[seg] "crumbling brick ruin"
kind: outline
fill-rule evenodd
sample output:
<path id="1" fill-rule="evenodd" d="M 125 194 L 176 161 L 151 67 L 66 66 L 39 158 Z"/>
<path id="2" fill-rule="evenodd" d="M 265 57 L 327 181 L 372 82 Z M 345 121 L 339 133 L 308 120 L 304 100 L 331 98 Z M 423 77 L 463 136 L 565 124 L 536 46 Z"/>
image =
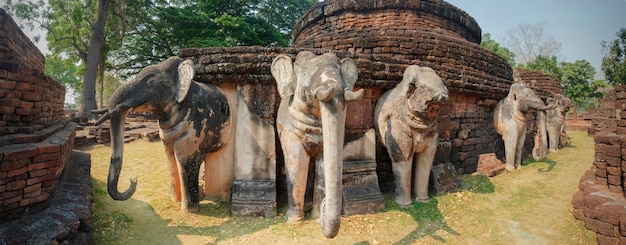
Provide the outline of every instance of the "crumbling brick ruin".
<path id="1" fill-rule="evenodd" d="M 584 221 L 587 228 L 597 233 L 599 244 L 622 244 L 626 242 L 626 125 L 626 120 L 620 119 L 626 117 L 626 86 L 617 86 L 608 98 L 603 101 L 610 104 L 609 98 L 613 98 L 612 102 L 613 108 L 620 108 L 619 111 L 609 110 L 607 115 L 617 116 L 611 119 L 607 118 L 602 120 L 613 120 L 615 126 L 596 132 L 594 136 L 595 146 L 595 158 L 592 168 L 581 178 L 578 191 L 573 198 L 574 214 L 576 218 Z"/>
<path id="2" fill-rule="evenodd" d="M 616 100 L 615 96 L 616 90 L 612 90 L 606 94 L 604 98 L 599 100 L 598 105 L 595 109 L 589 111 L 587 117 L 591 119 L 591 126 L 587 129 L 588 135 L 593 136 L 599 132 L 606 131 L 610 131 L 614 130 L 617 126 L 617 120 L 621 111 L 622 110 L 616 109 Z"/>
<path id="3" fill-rule="evenodd" d="M 24 34 L 13 20 L 4 10 L 0 8 L 0 81 L 0 219 L 4 222 L 23 215 L 30 215 L 49 207 L 55 189 L 59 183 L 58 180 L 70 159 L 75 133 L 75 125 L 63 117 L 63 107 L 65 91 L 64 87 L 44 74 L 44 57 L 35 46 Z M 21 233 L 19 229 L 9 225 L 2 225 L 0 231 L 0 243 L 22 243 L 44 230 L 32 229 L 30 233 Z M 53 222 L 72 220 L 58 217 L 49 220 Z M 90 219 L 91 213 L 89 204 L 88 213 L 80 217 Z M 78 203 L 74 202 L 74 209 L 79 210 Z M 55 223 L 57 228 L 65 227 Z M 52 242 L 47 240 L 43 243 Z"/>
<path id="4" fill-rule="evenodd" d="M 383 1 L 375 0 L 356 1 L 336 0 L 318 3 L 306 12 L 294 28 L 293 48 L 281 48 L 243 47 L 188 49 L 180 50 L 179 56 L 196 60 L 197 69 L 196 81 L 215 84 L 247 84 L 256 86 L 256 102 L 248 104 L 252 111 L 272 124 L 279 101 L 270 69 L 271 60 L 278 54 L 288 54 L 294 57 L 299 51 L 308 50 L 318 54 L 333 51 L 341 58 L 348 57 L 355 59 L 360 72 L 356 87 L 366 89 L 366 95 L 358 101 L 349 103 L 346 130 L 347 143 L 351 138 L 358 138 L 373 127 L 373 110 L 378 97 L 401 81 L 404 70 L 409 64 L 432 67 L 442 79 L 450 91 L 450 103 L 442 109 L 439 123 L 440 141 L 433 169 L 434 176 L 443 173 L 471 173 L 476 171 L 479 155 L 496 152 L 503 159 L 503 143 L 493 126 L 492 112 L 497 102 L 504 97 L 513 81 L 511 68 L 505 60 L 479 46 L 481 35 L 481 29 L 470 15 L 444 1 L 436 0 L 422 0 Z M 378 145 L 376 157 L 376 171 L 383 190 L 391 191 L 393 178 L 389 159 L 385 151 Z M 533 81 L 531 85 L 544 101 L 551 92 L 558 92 L 558 82 L 529 72 L 528 80 Z M 446 191 L 445 183 L 437 183 L 439 191 Z M 533 141 L 529 140 L 527 153 L 532 147 Z M 279 164 L 283 161 L 278 157 Z"/>

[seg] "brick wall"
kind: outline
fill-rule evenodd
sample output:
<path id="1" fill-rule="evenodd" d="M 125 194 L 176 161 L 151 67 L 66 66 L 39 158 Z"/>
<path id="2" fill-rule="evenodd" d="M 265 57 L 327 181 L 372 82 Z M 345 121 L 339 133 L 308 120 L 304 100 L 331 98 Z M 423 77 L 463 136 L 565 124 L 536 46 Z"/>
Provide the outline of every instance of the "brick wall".
<path id="1" fill-rule="evenodd" d="M 44 75 L 44 57 L 30 40 L 24 34 L 13 20 L 8 16 L 4 10 L 0 9 L 0 23 L 4 23 L 0 27 L 0 136 L 18 133 L 31 133 L 44 129 L 46 124 L 53 123 L 63 117 L 63 105 L 65 93 L 64 87 L 55 81 Z"/>
<path id="2" fill-rule="evenodd" d="M 579 190 L 573 198 L 574 214 L 576 218 L 584 221 L 587 228 L 598 233 L 598 244 L 626 244 L 626 194 L 625 190 L 626 182 L 626 120 L 620 119 L 626 117 L 626 86 L 616 86 L 611 102 L 605 99 L 603 103 L 612 104 L 612 108 L 622 108 L 617 111 L 611 110 L 617 116 L 612 119 L 616 126 L 596 133 L 594 137 L 595 145 L 595 158 L 591 170 L 587 171 L 580 181 Z"/>
<path id="3" fill-rule="evenodd" d="M 318 37 L 329 37 L 333 34 L 341 33 L 346 34 L 345 29 L 352 32 L 371 31 L 379 31 L 371 34 L 379 36 L 402 36 L 403 32 L 411 32 L 416 29 L 453 33 L 464 39 L 477 44 L 481 42 L 481 29 L 474 19 L 463 11 L 444 1 L 436 0 L 403 0 L 397 1 L 375 0 L 331 0 L 317 4 L 304 13 L 299 22 L 295 25 L 293 33 L 296 47 L 301 41 L 320 43 L 329 41 L 333 43 L 340 39 L 328 38 L 324 40 Z M 369 48 L 384 47 L 389 45 L 373 45 Z M 344 39 L 342 45 L 353 44 Z"/>
<path id="4" fill-rule="evenodd" d="M 588 116 L 591 120 L 591 127 L 588 128 L 588 135 L 592 136 L 599 132 L 606 131 L 614 131 L 617 127 L 617 121 L 616 119 L 619 115 L 620 110 L 616 110 L 616 106 L 615 101 L 616 92 L 617 91 L 613 90 L 607 93 L 603 99 L 599 100 L 598 106 L 596 108 L 589 111 Z"/>
<path id="5" fill-rule="evenodd" d="M 0 218 L 16 215 L 23 211 L 28 207 L 43 206 L 49 198 L 54 188 L 56 179 L 61 173 L 70 156 L 74 138 L 75 124 L 69 123 L 63 117 L 63 108 L 65 89 L 55 81 L 44 75 L 44 58 L 34 44 L 29 40 L 5 11 L 0 8 L 0 78 Z"/>
<path id="6" fill-rule="evenodd" d="M 556 77 L 549 75 L 543 73 L 538 71 L 532 71 L 521 69 L 516 69 L 519 73 L 522 83 L 534 89 L 540 98 L 545 99 L 556 94 L 563 94 L 563 90 L 561 86 L 560 82 Z"/>

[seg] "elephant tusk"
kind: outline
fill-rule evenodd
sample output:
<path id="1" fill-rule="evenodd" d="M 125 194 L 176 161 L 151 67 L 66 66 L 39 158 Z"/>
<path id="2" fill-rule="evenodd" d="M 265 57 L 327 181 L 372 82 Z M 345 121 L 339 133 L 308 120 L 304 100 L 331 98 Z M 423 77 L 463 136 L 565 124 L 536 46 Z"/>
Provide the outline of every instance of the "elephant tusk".
<path id="1" fill-rule="evenodd" d="M 330 86 L 325 89 L 320 87 L 321 88 L 316 89 L 314 93 L 317 99 L 323 102 L 329 102 L 332 97 L 334 93 L 333 87 L 330 87 Z"/>
<path id="2" fill-rule="evenodd" d="M 101 125 L 103 122 L 111 118 L 111 113 L 106 113 L 97 120 L 94 125 L 97 126 Z"/>
<path id="3" fill-rule="evenodd" d="M 356 91 L 346 90 L 344 92 L 344 97 L 346 101 L 354 101 L 360 99 L 364 94 L 364 89 L 360 89 Z"/>

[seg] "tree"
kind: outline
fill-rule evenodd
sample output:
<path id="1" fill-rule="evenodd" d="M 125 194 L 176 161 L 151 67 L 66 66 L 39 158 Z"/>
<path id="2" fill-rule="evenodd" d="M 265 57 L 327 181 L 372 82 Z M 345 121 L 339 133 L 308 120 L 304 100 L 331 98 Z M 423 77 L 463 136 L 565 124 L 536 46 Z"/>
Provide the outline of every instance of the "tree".
<path id="1" fill-rule="evenodd" d="M 104 29 L 110 2 L 112 0 L 99 0 L 99 3 L 95 25 L 92 26 L 90 42 L 86 58 L 82 99 L 82 115 L 86 116 L 90 119 L 96 119 L 97 115 L 91 113 L 92 110 L 98 109 L 95 98 L 96 90 L 95 83 L 98 69 L 98 65 L 100 62 L 101 51 L 104 41 Z"/>
<path id="2" fill-rule="evenodd" d="M 95 78 L 100 61 L 105 61 L 107 57 L 99 58 L 106 54 L 99 53 L 104 42 L 104 31 L 95 33 L 101 33 L 93 43 L 90 39 L 93 27 L 97 26 L 96 30 L 103 29 L 107 18 L 108 4 L 111 0 L 107 0 L 99 6 L 101 10 L 97 9 L 93 1 L 67 0 L 49 0 L 47 4 L 42 1 L 35 2 L 27 1 L 14 4 L 9 0 L 6 7 L 9 11 L 13 11 L 18 18 L 25 20 L 29 29 L 40 28 L 48 32 L 46 38 L 53 56 L 59 59 L 68 61 L 64 63 L 84 64 L 82 94 L 82 114 L 94 118 L 90 111 L 97 108 L 95 101 Z M 98 41 L 102 38 L 102 42 Z"/>
<path id="3" fill-rule="evenodd" d="M 606 80 L 611 84 L 616 85 L 622 85 L 626 84 L 626 28 L 621 28 L 617 35 L 619 37 L 611 42 L 602 41 L 601 45 L 605 54 L 604 58 L 603 58 L 601 67 L 605 75 Z"/>
<path id="4" fill-rule="evenodd" d="M 557 60 L 557 56 L 546 57 L 548 56 L 538 55 L 534 60 L 529 62 L 525 64 L 521 64 L 517 67 L 523 68 L 528 70 L 539 71 L 545 74 L 553 76 L 559 80 L 561 80 L 562 76 L 562 71 Z"/>
<path id="5" fill-rule="evenodd" d="M 548 57 L 554 56 L 558 54 L 560 50 L 561 44 L 554 39 L 554 37 L 547 35 L 544 31 L 545 23 L 532 24 L 522 23 L 516 27 L 507 31 L 507 35 L 506 46 L 515 54 L 516 62 L 519 64 L 524 64 L 534 60 L 540 55 Z"/>
<path id="6" fill-rule="evenodd" d="M 593 104 L 594 99 L 602 97 L 602 93 L 598 92 L 598 90 L 606 85 L 603 81 L 597 81 L 591 82 L 596 72 L 594 67 L 586 60 L 578 60 L 572 63 L 570 62 L 561 62 L 560 67 L 562 71 L 561 82 L 564 94 L 570 98 L 574 105 L 574 114 L 576 114 L 578 108 L 584 108 L 584 109 Z"/>
<path id="7" fill-rule="evenodd" d="M 181 2 L 172 1 L 154 2 L 147 2 L 140 0 L 127 0 L 125 6 L 127 32 L 123 40 L 124 46 L 112 53 L 115 69 L 122 71 L 123 76 L 130 76 L 143 67 L 160 62 L 170 56 L 176 55 L 180 48 L 223 46 L 257 45 L 264 46 L 285 46 L 289 44 L 289 35 L 293 26 L 298 17 L 316 1 L 306 0 L 281 0 L 277 1 L 261 0 L 197 0 Z M 289 11 L 288 13 L 278 11 Z"/>
<path id="8" fill-rule="evenodd" d="M 485 33 L 482 35 L 482 39 L 480 45 L 480 46 L 492 52 L 506 60 L 508 64 L 512 67 L 515 67 L 515 54 L 508 49 L 502 46 L 497 42 L 495 40 L 491 39 L 491 35 L 489 33 Z"/>

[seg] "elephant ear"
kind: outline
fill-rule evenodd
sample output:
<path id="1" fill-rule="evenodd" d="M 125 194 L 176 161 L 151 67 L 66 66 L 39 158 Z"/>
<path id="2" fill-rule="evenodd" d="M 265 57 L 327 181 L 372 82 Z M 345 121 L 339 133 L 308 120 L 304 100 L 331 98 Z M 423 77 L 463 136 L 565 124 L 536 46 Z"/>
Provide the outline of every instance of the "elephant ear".
<path id="1" fill-rule="evenodd" d="M 358 69 L 354 60 L 350 58 L 345 58 L 340 60 L 342 78 L 344 79 L 346 90 L 352 90 L 354 87 L 358 78 Z"/>
<path id="2" fill-rule="evenodd" d="M 178 71 L 178 82 L 177 86 L 178 86 L 175 96 L 177 102 L 182 102 L 186 96 L 188 92 L 193 79 L 195 73 L 192 60 L 187 59 L 180 63 L 177 69 Z"/>
<path id="3" fill-rule="evenodd" d="M 401 83 L 405 85 L 404 89 L 405 91 L 404 95 L 405 94 L 407 98 L 410 97 L 417 88 L 417 83 L 419 83 L 419 75 L 422 71 L 419 66 L 415 65 L 411 65 L 406 68 L 404 73 L 403 74 L 403 79 Z"/>
<path id="4" fill-rule="evenodd" d="M 294 93 L 296 82 L 294 70 L 291 58 L 289 56 L 280 54 L 273 61 L 271 67 L 271 72 L 276 81 L 278 91 L 281 99 L 286 99 L 293 95 Z"/>

